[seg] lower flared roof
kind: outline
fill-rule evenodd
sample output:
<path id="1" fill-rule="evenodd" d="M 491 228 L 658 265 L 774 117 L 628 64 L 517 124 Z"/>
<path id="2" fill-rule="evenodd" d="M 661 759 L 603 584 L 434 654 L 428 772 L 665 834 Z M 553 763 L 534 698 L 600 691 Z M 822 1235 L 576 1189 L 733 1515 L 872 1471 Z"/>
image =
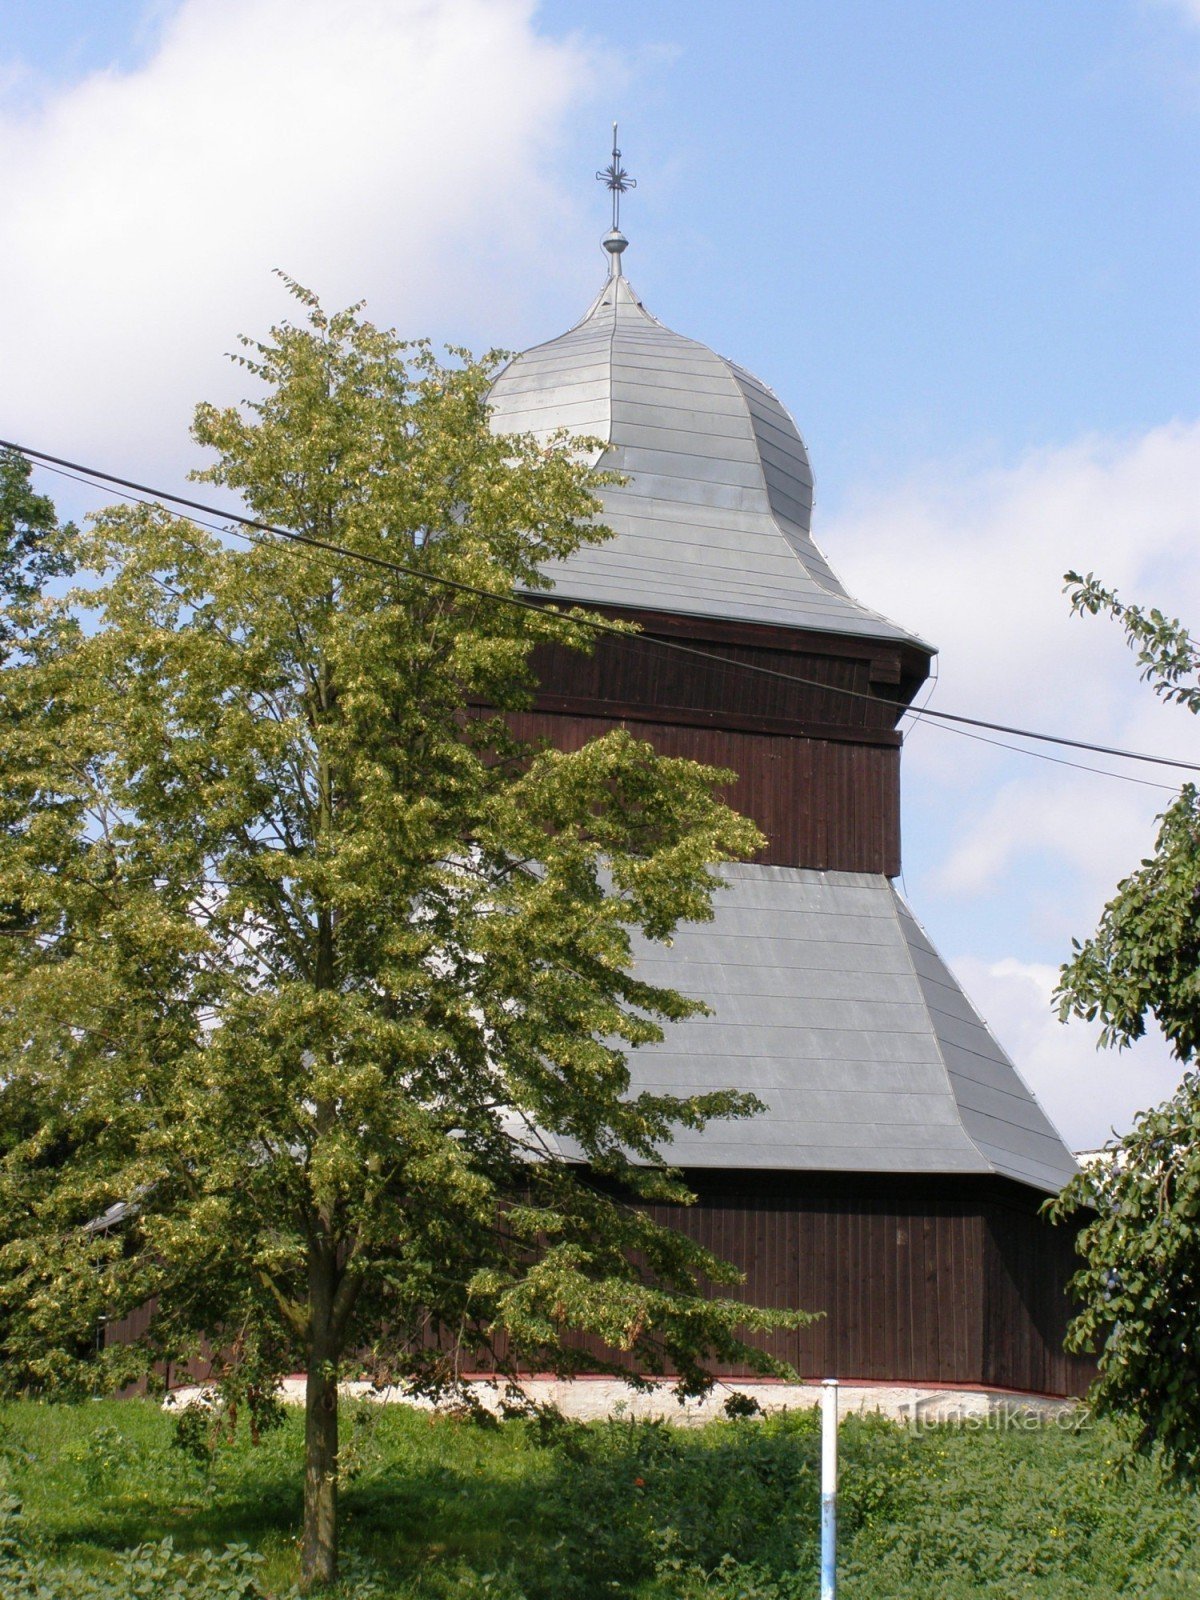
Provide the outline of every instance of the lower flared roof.
<path id="1" fill-rule="evenodd" d="M 682 1130 L 664 1153 L 672 1164 L 687 1168 L 995 1175 L 1055 1193 L 1078 1171 L 1070 1151 L 889 880 L 878 875 L 759 865 L 723 866 L 713 922 L 680 926 L 671 946 L 641 942 L 637 954 L 637 976 L 706 999 L 714 1014 L 668 1025 L 664 1042 L 631 1051 L 632 1090 L 685 1095 L 732 1087 L 754 1093 L 767 1108 L 753 1119 L 713 1121 L 701 1132 Z"/>

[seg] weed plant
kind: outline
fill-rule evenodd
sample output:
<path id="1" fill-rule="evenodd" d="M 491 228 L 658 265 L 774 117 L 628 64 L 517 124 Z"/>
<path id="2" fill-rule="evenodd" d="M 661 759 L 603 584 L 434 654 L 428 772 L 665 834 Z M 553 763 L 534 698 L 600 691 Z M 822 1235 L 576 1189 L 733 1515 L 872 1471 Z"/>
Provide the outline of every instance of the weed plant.
<path id="1" fill-rule="evenodd" d="M 816 1595 L 818 1435 L 812 1412 L 717 1423 L 695 1430 L 625 1420 L 582 1426 L 548 1415 L 487 1426 L 403 1407 L 349 1406 L 342 1451 L 345 1570 L 341 1600 L 805 1600 Z M 975 1600 L 1105 1600 L 1116 1595 L 1175 1600 L 1200 1593 L 1200 1527 L 1196 1494 L 1164 1480 L 1155 1462 L 1136 1456 L 1119 1425 L 908 1429 L 872 1418 L 850 1418 L 842 1428 L 839 1567 L 844 1600 Z M 255 1446 L 241 1432 L 209 1449 L 180 1449 L 174 1420 L 146 1401 L 61 1405 L 17 1404 L 0 1409 L 0 1592 L 6 1600 L 281 1599 L 296 1594 L 302 1418 L 294 1413 Z"/>

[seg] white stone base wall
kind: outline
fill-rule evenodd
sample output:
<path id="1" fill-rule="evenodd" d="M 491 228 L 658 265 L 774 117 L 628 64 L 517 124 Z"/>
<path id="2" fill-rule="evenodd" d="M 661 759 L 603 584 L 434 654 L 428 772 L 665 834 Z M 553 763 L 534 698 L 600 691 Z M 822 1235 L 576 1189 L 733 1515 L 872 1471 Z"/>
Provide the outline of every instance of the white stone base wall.
<path id="1" fill-rule="evenodd" d="M 568 1418 L 585 1421 L 614 1417 L 660 1419 L 691 1427 L 726 1416 L 725 1404 L 733 1394 L 752 1398 L 764 1413 L 817 1407 L 821 1393 L 820 1384 L 742 1381 L 716 1384 L 706 1397 L 679 1402 L 668 1382 L 656 1383 L 652 1390 L 638 1392 L 619 1380 L 531 1378 L 520 1384 L 526 1398 L 537 1405 L 552 1405 Z M 1077 1400 L 1016 1393 L 1004 1390 L 847 1382 L 838 1387 L 839 1415 L 874 1413 L 915 1426 L 948 1421 L 985 1426 L 1003 1421 L 1037 1426 L 1074 1417 L 1080 1404 Z M 366 1383 L 349 1381 L 340 1387 L 345 1396 L 436 1410 L 433 1402 L 410 1395 L 400 1388 L 376 1390 Z M 468 1386 L 477 1400 L 491 1411 L 500 1411 L 505 1391 L 485 1380 L 473 1380 Z M 201 1385 L 172 1390 L 164 1404 L 173 1409 L 206 1397 Z M 305 1379 L 299 1374 L 283 1380 L 282 1397 L 288 1403 L 303 1404 Z"/>

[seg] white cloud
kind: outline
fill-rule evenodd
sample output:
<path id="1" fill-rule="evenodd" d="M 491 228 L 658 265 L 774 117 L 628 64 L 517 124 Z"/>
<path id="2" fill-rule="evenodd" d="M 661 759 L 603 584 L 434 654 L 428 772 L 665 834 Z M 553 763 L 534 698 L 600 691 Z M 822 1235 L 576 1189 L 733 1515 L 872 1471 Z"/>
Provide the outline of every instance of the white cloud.
<path id="1" fill-rule="evenodd" d="M 1200 422 L 1173 422 L 1129 438 L 1090 438 L 1064 447 L 1030 452 L 1014 466 L 977 468 L 938 462 L 897 487 L 862 493 L 823 535 L 857 591 L 886 598 L 887 609 L 941 647 L 939 702 L 987 703 L 988 713 L 1010 721 L 1027 719 L 1031 711 L 1068 718 L 1087 738 L 1111 727 L 1111 713 L 1153 708 L 1148 696 L 1128 694 L 1135 672 L 1115 629 L 1070 618 L 1061 579 L 1066 569 L 1095 570 L 1127 594 L 1200 615 Z M 1167 714 L 1161 724 L 1168 729 L 1180 719 Z"/>
<path id="2" fill-rule="evenodd" d="M 524 289 L 524 269 L 552 257 L 571 214 L 554 181 L 552 156 L 570 112 L 591 93 L 596 53 L 578 41 L 551 38 L 535 27 L 533 0 L 183 0 L 166 18 L 156 47 L 135 70 L 99 72 L 30 106 L 0 112 L 0 302 L 5 305 L 3 434 L 60 451 L 157 471 L 189 459 L 184 435 L 195 400 L 239 395 L 241 382 L 221 359 L 240 331 L 261 332 L 288 309 L 271 269 L 280 266 L 336 304 L 368 295 L 372 314 L 409 332 L 510 329 L 546 285 L 544 263 Z"/>
<path id="3" fill-rule="evenodd" d="M 1080 1022 L 1059 1023 L 1050 1003 L 1057 980 L 1057 968 L 1010 958 L 991 963 L 963 955 L 950 963 L 957 977 L 1012 1058 L 1045 1111 L 1073 1151 L 1101 1146 L 1114 1129 L 1121 1134 L 1130 1127 L 1136 1113 L 1168 1097 L 1179 1083 L 1183 1070 L 1156 1031 L 1127 1051 L 1096 1051 L 1097 1027 Z"/>
<path id="4" fill-rule="evenodd" d="M 1061 580 L 1067 569 L 1094 570 L 1131 600 L 1160 605 L 1200 628 L 1200 423 L 1173 422 L 1132 438 L 1095 438 L 1031 453 L 1011 467 L 934 466 L 893 489 L 866 492 L 822 534 L 854 590 L 868 600 L 885 596 L 888 611 L 942 647 L 935 707 L 1104 744 L 1150 751 L 1200 763 L 1200 723 L 1179 708 L 1163 706 L 1141 682 L 1119 627 L 1103 618 L 1072 618 Z M 939 848 L 931 882 L 940 893 L 1019 895 L 1022 872 L 1043 871 L 1048 859 L 1077 875 L 1075 902 L 1093 916 L 1116 881 L 1152 844 L 1154 816 L 1171 794 L 1096 778 L 1034 759 L 1013 756 L 926 725 L 911 736 L 904 761 L 908 808 L 938 809 Z M 1044 745 L 1044 753 L 1176 786 L 1183 775 Z"/>
<path id="5" fill-rule="evenodd" d="M 1162 705 L 1142 682 L 1117 625 L 1103 618 L 1072 618 L 1061 578 L 1067 569 L 1095 570 L 1130 599 L 1158 605 L 1200 629 L 1200 423 L 1174 422 L 1127 439 L 1094 438 L 1031 453 L 1010 467 L 939 464 L 890 490 L 873 489 L 821 534 L 855 592 L 869 600 L 885 596 L 888 611 L 942 647 L 935 707 L 1200 762 L 1200 723 L 1182 709 Z M 952 966 L 1071 1146 L 1094 1146 L 1173 1090 L 1181 1072 L 1157 1035 L 1128 1052 L 1095 1052 L 1095 1026 L 1059 1024 L 1049 1007 L 1059 964 L 1070 955 L 1070 939 L 1089 935 L 1117 883 L 1153 846 L 1154 820 L 1171 793 L 1110 780 L 972 742 L 926 724 L 909 736 L 904 758 L 907 891 L 934 938 L 960 951 Z M 1047 749 L 1049 754 L 1175 785 L 1184 777 L 1068 749 Z"/>
<path id="6" fill-rule="evenodd" d="M 955 839 L 935 877 L 936 886 L 948 892 L 968 895 L 981 894 L 1002 880 L 1014 861 L 1036 857 L 1074 870 L 1086 880 L 1111 887 L 1136 863 L 1129 858 L 1128 841 L 1144 836 L 1148 812 L 1171 798 L 1168 794 L 1150 801 L 1121 784 L 1093 785 L 1091 779 L 1068 774 L 1061 777 L 1014 776 L 974 807 L 968 824 Z"/>

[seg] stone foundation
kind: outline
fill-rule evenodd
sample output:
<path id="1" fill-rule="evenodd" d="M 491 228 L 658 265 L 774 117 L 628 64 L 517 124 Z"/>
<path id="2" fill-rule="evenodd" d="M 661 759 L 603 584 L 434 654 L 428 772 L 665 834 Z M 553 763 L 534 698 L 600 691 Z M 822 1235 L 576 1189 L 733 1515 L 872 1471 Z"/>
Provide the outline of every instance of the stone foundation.
<path id="1" fill-rule="evenodd" d="M 706 1397 L 679 1402 L 668 1383 L 656 1383 L 651 1391 L 638 1392 L 618 1380 L 530 1378 L 520 1385 L 527 1399 L 539 1405 L 553 1405 L 567 1417 L 582 1421 L 621 1417 L 643 1420 L 660 1419 L 689 1427 L 727 1416 L 726 1403 L 734 1394 L 752 1399 L 764 1413 L 818 1407 L 821 1393 L 819 1382 L 797 1383 L 741 1381 L 717 1384 Z M 839 1416 L 873 1413 L 915 1426 L 951 1421 L 982 1427 L 1002 1422 L 1040 1425 L 1073 1418 L 1081 1405 L 1077 1400 L 992 1389 L 856 1383 L 849 1381 L 838 1387 Z M 437 1409 L 429 1400 L 413 1397 L 398 1387 L 377 1391 L 365 1382 L 347 1382 L 340 1390 L 347 1397 Z M 468 1385 L 481 1404 L 493 1411 L 499 1411 L 505 1392 L 484 1380 L 475 1380 Z M 173 1409 L 205 1397 L 201 1385 L 172 1390 L 164 1403 Z M 284 1380 L 281 1397 L 288 1403 L 303 1404 L 305 1377 L 297 1374 Z"/>

